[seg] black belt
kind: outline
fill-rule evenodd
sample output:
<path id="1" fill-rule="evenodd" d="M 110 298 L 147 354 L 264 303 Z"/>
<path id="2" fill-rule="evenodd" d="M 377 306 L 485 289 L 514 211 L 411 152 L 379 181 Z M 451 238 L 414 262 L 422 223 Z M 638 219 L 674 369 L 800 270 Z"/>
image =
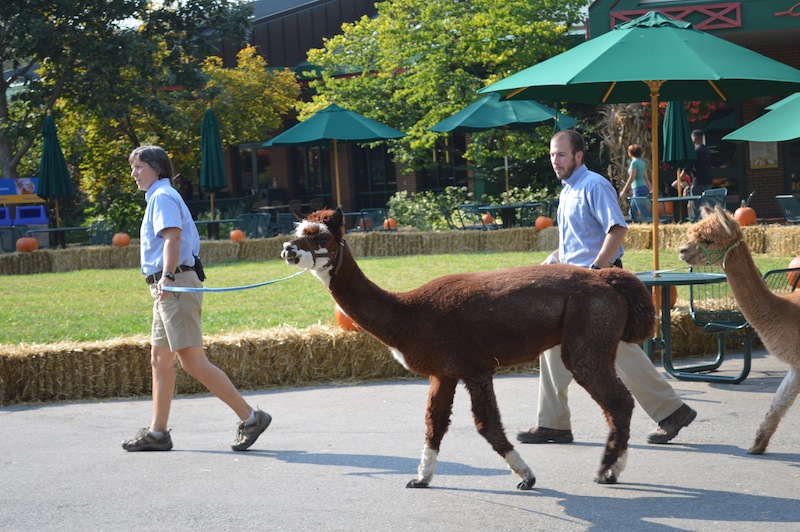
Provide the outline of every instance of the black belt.
<path id="1" fill-rule="evenodd" d="M 148 285 L 151 285 L 159 281 L 162 276 L 162 272 L 160 271 L 146 277 L 145 280 Z M 195 271 L 195 266 L 180 265 L 176 268 L 175 273 L 180 273 L 188 271 Z"/>

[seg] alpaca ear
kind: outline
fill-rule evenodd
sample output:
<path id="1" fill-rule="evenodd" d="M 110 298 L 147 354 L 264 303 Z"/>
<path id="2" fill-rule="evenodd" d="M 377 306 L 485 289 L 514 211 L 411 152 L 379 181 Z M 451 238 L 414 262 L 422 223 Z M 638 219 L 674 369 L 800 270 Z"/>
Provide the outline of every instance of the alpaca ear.
<path id="1" fill-rule="evenodd" d="M 305 220 L 306 219 L 306 215 L 294 209 L 291 209 L 291 213 L 293 214 L 295 218 L 301 221 Z"/>
<path id="2" fill-rule="evenodd" d="M 337 207 L 330 219 L 329 223 L 327 224 L 333 235 L 339 240 L 343 239 L 343 234 L 344 220 L 342 211 L 341 207 Z"/>
<path id="3" fill-rule="evenodd" d="M 701 208 L 701 218 L 705 218 L 709 216 L 714 212 L 711 208 L 704 204 Z"/>
<path id="4" fill-rule="evenodd" d="M 715 206 L 713 213 L 715 214 L 720 224 L 726 231 L 729 235 L 733 233 L 733 225 L 734 221 L 726 212 L 723 208 L 719 206 Z"/>

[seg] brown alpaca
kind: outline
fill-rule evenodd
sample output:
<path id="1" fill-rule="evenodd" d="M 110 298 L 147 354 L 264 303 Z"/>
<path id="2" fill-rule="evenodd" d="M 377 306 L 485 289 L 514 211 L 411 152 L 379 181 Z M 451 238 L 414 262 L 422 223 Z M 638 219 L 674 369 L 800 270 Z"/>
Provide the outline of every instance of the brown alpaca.
<path id="1" fill-rule="evenodd" d="M 471 398 L 473 416 L 478 431 L 505 460 L 510 469 L 522 478 L 517 488 L 529 491 L 535 485 L 535 476 L 505 436 L 493 388 L 493 374 L 497 368 L 534 361 L 542 351 L 560 343 L 564 363 L 604 411 L 610 430 L 597 479 L 601 483 L 615 483 L 624 466 L 634 400 L 615 374 L 614 361 L 618 341 L 637 342 L 651 336 L 654 322 L 654 309 L 649 291 L 633 274 L 619 269 L 590 270 L 566 265 L 530 266 L 486 272 L 443 276 L 409 292 L 387 292 L 376 285 L 363 275 L 343 237 L 341 210 L 315 212 L 297 226 L 297 239 L 284 243 L 282 256 L 289 264 L 309 269 L 325 284 L 340 307 L 365 330 L 387 345 L 396 359 L 408 369 L 430 379 L 426 418 L 426 438 L 417 478 L 409 482 L 406 487 L 427 487 L 433 476 L 441 442 L 449 426 L 457 381 L 463 380 Z"/>
<path id="2" fill-rule="evenodd" d="M 744 316 L 757 332 L 769 352 L 790 365 L 790 369 L 776 393 L 772 405 L 758 431 L 753 445 L 748 452 L 752 454 L 763 454 L 781 419 L 792 404 L 800 391 L 800 301 L 800 291 L 779 295 L 772 292 L 766 285 L 753 260 L 738 223 L 719 206 L 714 211 L 704 206 L 702 219 L 688 229 L 689 242 L 680 248 L 680 259 L 691 265 L 719 263 L 725 272 L 733 294 Z"/>

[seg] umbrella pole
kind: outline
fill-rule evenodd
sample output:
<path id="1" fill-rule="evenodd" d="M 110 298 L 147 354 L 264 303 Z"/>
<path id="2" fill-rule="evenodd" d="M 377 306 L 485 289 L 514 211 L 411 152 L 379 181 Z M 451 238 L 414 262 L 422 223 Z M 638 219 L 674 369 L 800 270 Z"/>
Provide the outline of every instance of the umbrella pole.
<path id="1" fill-rule="evenodd" d="M 650 89 L 651 103 L 651 137 L 652 157 L 651 162 L 652 166 L 653 184 L 652 204 L 653 248 L 653 271 L 657 272 L 659 268 L 659 221 L 658 198 L 659 186 L 658 163 L 659 159 L 658 142 L 658 98 L 660 88 L 664 81 L 646 81 Z M 653 274 L 658 277 L 658 272 Z"/>
<path id="2" fill-rule="evenodd" d="M 55 202 L 56 222 L 56 228 L 60 230 L 60 215 L 58 197 L 53 198 Z M 62 238 L 66 237 L 58 230 L 57 235 L 58 246 L 65 247 L 65 242 L 62 242 Z"/>
<path id="3" fill-rule="evenodd" d="M 504 125 L 503 130 L 503 143 L 504 151 L 505 173 L 505 178 L 506 200 L 506 204 L 510 204 L 510 200 L 509 171 L 508 154 L 507 145 L 507 129 Z"/>
<path id="4" fill-rule="evenodd" d="M 338 153 L 337 140 L 333 139 L 334 162 L 335 170 L 335 180 L 336 192 L 337 206 L 341 206 L 340 181 L 339 170 Z"/>

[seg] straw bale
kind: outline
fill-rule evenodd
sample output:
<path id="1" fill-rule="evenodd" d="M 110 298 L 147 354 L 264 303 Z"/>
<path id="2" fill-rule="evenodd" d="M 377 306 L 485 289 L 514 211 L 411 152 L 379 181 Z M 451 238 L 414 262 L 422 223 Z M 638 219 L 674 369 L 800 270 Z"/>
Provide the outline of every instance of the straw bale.
<path id="1" fill-rule="evenodd" d="M 289 239 L 285 235 L 267 238 L 247 239 L 239 242 L 239 246 L 237 259 L 241 261 L 247 261 L 260 262 L 280 259 L 283 243 Z"/>
<path id="2" fill-rule="evenodd" d="M 767 245 L 766 243 L 768 230 L 766 225 L 756 225 L 750 226 L 742 227 L 743 234 L 745 243 L 746 243 L 751 253 L 760 254 L 766 253 Z"/>
<path id="3" fill-rule="evenodd" d="M 552 226 L 540 231 L 536 231 L 536 238 L 534 242 L 534 251 L 552 251 L 558 249 L 558 227 Z"/>
<path id="4" fill-rule="evenodd" d="M 37 250 L 37 251 L 26 253 L 21 253 L 15 252 L 2 255 L 0 262 L 0 274 L 7 275 L 17 275 L 41 273 L 52 271 L 52 252 L 45 250 Z"/>
<path id="5" fill-rule="evenodd" d="M 51 272 L 66 272 L 87 269 L 114 269 L 137 268 L 140 262 L 139 247 L 130 245 L 125 247 L 107 246 L 82 246 L 51 250 L 52 260 Z"/>
<path id="6" fill-rule="evenodd" d="M 624 242 L 625 249 L 634 250 L 644 250 L 652 248 L 652 226 L 649 224 L 630 224 Z"/>
<path id="7" fill-rule="evenodd" d="M 238 259 L 239 253 L 239 243 L 228 240 L 202 240 L 200 244 L 200 258 L 204 264 L 208 264 L 234 262 Z"/>
<path id="8" fill-rule="evenodd" d="M 481 251 L 494 252 L 524 252 L 533 250 L 537 239 L 537 232 L 535 228 L 527 227 L 504 229 L 492 232 L 486 240 L 486 247 Z"/>
<path id="9" fill-rule="evenodd" d="M 777 255 L 782 255 L 795 256 L 800 255 L 800 225 L 775 226 L 773 225 L 766 231 L 765 238 L 765 253 Z"/>

